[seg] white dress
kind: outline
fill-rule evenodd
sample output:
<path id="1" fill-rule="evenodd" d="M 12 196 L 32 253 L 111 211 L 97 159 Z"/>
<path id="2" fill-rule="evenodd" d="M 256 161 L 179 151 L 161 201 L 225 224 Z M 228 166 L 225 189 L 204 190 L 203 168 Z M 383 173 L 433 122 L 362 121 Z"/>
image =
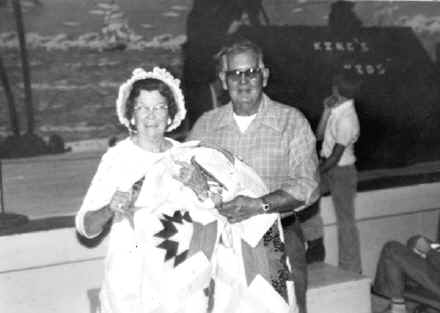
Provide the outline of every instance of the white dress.
<path id="1" fill-rule="evenodd" d="M 174 147 L 163 153 L 149 153 L 136 146 L 129 138 L 110 149 L 103 157 L 76 218 L 77 230 L 85 236 L 83 218 L 86 212 L 99 209 L 108 204 L 115 190 L 128 191 L 139 179 L 146 176 L 134 205 L 137 209 L 132 222 L 127 218 L 115 218 L 110 233 L 108 252 L 105 261 L 105 275 L 100 294 L 100 309 L 102 313 L 194 313 L 203 312 L 226 313 L 294 312 L 296 309 L 292 281 L 282 281 L 284 293 L 277 291 L 271 279 L 273 261 L 267 251 L 267 231 L 276 228 L 279 240 L 283 240 L 278 214 L 259 215 L 237 224 L 229 224 L 218 212 L 210 198 L 201 201 L 192 190 L 186 187 L 173 177 L 179 173 L 180 166 L 175 161 L 190 162 L 192 157 L 217 179 L 210 185 L 215 192 L 221 190 L 223 201 L 227 201 L 240 194 L 256 197 L 267 193 L 267 189 L 256 173 L 239 160 L 230 161 L 223 153 L 211 148 L 199 147 L 197 142 L 182 144 L 172 141 Z"/>

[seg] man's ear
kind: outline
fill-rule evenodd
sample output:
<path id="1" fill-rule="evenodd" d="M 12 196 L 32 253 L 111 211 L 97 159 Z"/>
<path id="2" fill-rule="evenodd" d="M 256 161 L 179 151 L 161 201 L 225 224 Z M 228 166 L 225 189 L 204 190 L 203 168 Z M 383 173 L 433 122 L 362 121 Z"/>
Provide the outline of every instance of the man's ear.
<path id="1" fill-rule="evenodd" d="M 268 86 L 267 85 L 270 73 L 269 69 L 265 67 L 264 67 L 262 71 L 263 78 L 262 85 L 264 87 Z"/>
<path id="2" fill-rule="evenodd" d="M 226 80 L 226 75 L 224 71 L 221 71 L 218 75 L 220 79 L 222 86 L 224 90 L 228 90 L 228 88 Z"/>

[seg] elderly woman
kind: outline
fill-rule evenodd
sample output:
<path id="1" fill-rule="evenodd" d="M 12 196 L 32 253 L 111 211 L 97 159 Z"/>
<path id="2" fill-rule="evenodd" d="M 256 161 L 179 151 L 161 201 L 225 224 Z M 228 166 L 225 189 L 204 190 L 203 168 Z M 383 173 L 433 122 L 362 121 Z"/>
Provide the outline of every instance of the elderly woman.
<path id="1" fill-rule="evenodd" d="M 130 136 L 108 151 L 103 157 L 76 219 L 79 232 L 89 238 L 97 236 L 103 229 L 108 220 L 116 213 L 125 214 L 133 199 L 131 188 L 136 181 L 144 176 L 141 168 L 147 168 L 166 151 L 179 143 L 164 136 L 165 131 L 170 131 L 178 127 L 185 116 L 186 112 L 183 101 L 183 95 L 179 87 L 179 82 L 163 69 L 156 68 L 148 73 L 141 69 L 136 69 L 131 78 L 120 87 L 117 103 L 117 113 L 120 122 L 128 128 Z"/>
<path id="2" fill-rule="evenodd" d="M 239 194 L 257 197 L 267 192 L 266 186 L 251 168 L 228 153 L 212 147 L 201 147 L 198 142 L 179 143 L 165 136 L 165 132 L 176 128 L 186 116 L 180 82 L 163 69 L 156 68 L 149 72 L 139 69 L 135 70 L 132 77 L 120 87 L 117 103 L 117 112 L 120 122 L 130 130 L 130 136 L 107 151 L 103 157 L 76 218 L 77 230 L 84 236 L 91 238 L 101 233 L 106 223 L 112 221 L 108 251 L 105 261 L 105 273 L 100 296 L 100 312 L 123 313 L 203 313 L 290 312 L 294 311 L 293 285 L 290 280 L 278 214 L 261 214 L 237 223 L 231 223 L 221 212 L 222 202 L 231 200 Z"/>
<path id="3" fill-rule="evenodd" d="M 177 128 L 184 118 L 186 113 L 182 92 L 179 87 L 179 80 L 175 79 L 166 70 L 154 67 L 153 71 L 147 72 L 142 69 L 136 69 L 130 79 L 121 85 L 116 103 L 119 121 L 129 129 L 130 136 L 107 151 L 102 158 L 99 166 L 76 218 L 76 225 L 79 233 L 86 237 L 91 238 L 100 234 L 108 220 L 113 219 L 109 250 L 106 263 L 106 271 L 107 275 L 101 293 L 101 312 L 134 312 L 133 307 L 137 296 L 137 292 L 133 283 L 137 281 L 136 276 L 136 258 L 130 255 L 136 250 L 131 239 L 132 234 L 134 203 L 136 199 L 137 192 L 141 187 L 143 177 L 154 162 L 160 158 L 168 150 L 179 143 L 164 136 L 165 132 Z M 119 264 L 115 264 L 114 254 L 118 255 L 117 260 Z M 118 266 L 120 271 L 115 271 Z"/>

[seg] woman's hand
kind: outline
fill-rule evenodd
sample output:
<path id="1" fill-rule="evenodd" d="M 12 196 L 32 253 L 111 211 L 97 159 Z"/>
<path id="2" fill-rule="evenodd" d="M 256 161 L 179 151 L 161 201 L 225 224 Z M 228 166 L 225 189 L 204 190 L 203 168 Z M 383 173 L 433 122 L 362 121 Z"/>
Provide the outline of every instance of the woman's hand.
<path id="1" fill-rule="evenodd" d="M 173 177 L 184 185 L 192 189 L 199 199 L 202 201 L 208 198 L 208 193 L 209 187 L 206 178 L 199 169 L 198 169 L 192 164 L 185 162 L 179 161 L 175 161 L 180 167 L 179 175 L 174 175 Z"/>
<path id="2" fill-rule="evenodd" d="M 131 192 L 125 192 L 118 190 L 113 194 L 113 196 L 109 205 L 110 208 L 113 212 L 124 213 L 128 211 L 131 200 L 132 197 Z"/>
<path id="3" fill-rule="evenodd" d="M 117 213 L 120 217 L 122 216 L 128 219 L 130 225 L 133 229 L 135 228 L 134 219 L 134 214 L 137 208 L 130 206 L 133 198 L 132 192 L 125 192 L 117 190 L 114 194 L 110 203 L 109 207 L 112 212 Z"/>

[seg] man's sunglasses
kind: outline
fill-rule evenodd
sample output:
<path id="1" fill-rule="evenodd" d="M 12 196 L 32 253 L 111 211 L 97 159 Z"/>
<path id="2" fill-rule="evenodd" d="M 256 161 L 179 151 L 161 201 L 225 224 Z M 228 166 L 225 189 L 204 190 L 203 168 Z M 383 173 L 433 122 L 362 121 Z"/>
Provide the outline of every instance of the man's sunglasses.
<path id="1" fill-rule="evenodd" d="M 225 72 L 226 76 L 226 78 L 230 80 L 235 82 L 239 82 L 242 78 L 243 77 L 247 80 L 255 80 L 259 78 L 261 71 L 262 73 L 262 68 L 257 67 L 255 68 L 251 68 L 244 70 L 230 70 Z"/>

